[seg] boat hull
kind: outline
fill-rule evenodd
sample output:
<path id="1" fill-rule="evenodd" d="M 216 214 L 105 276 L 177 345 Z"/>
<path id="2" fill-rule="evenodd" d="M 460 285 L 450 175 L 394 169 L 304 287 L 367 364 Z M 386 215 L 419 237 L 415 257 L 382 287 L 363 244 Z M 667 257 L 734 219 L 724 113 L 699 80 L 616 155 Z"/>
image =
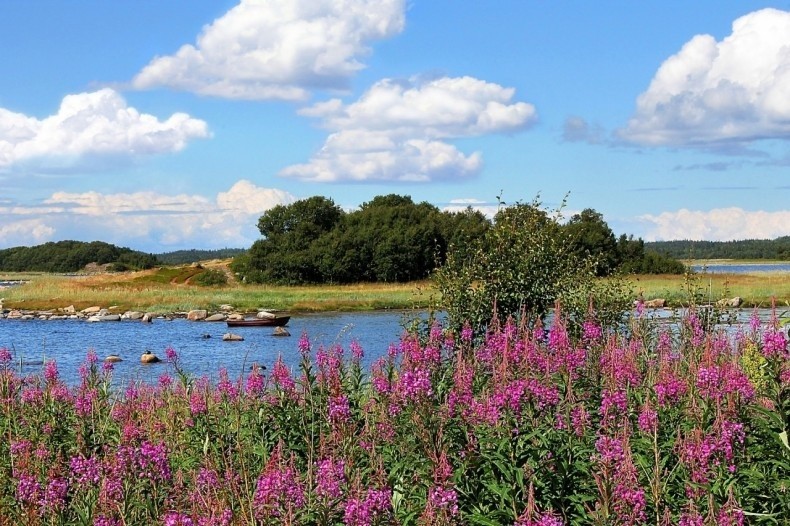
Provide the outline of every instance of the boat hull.
<path id="1" fill-rule="evenodd" d="M 278 316 L 276 317 L 272 318 L 233 320 L 227 320 L 227 327 L 281 327 L 286 325 L 290 321 L 290 316 Z"/>

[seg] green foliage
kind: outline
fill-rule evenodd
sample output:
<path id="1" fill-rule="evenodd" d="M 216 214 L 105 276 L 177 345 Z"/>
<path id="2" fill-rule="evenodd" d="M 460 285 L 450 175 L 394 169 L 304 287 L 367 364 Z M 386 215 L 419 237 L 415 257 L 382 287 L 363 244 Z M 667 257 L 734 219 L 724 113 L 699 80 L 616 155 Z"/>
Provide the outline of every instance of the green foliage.
<path id="1" fill-rule="evenodd" d="M 452 326 L 457 327 L 468 322 L 477 333 L 485 329 L 493 317 L 504 320 L 509 316 L 526 316 L 531 319 L 542 318 L 558 300 L 563 302 L 566 313 L 576 321 L 581 321 L 587 313 L 591 297 L 601 286 L 596 283 L 594 269 L 596 261 L 589 253 L 580 257 L 570 239 L 570 233 L 560 225 L 558 212 L 552 216 L 536 200 L 529 204 L 520 203 L 500 210 L 495 217 L 493 227 L 474 243 L 457 251 L 450 249 L 445 266 L 437 271 L 435 280 L 442 297 L 440 306 L 447 311 Z M 627 303 L 625 292 L 617 282 L 609 295 L 605 296 L 600 307 L 608 313 L 607 318 L 620 319 Z"/>
<path id="2" fill-rule="evenodd" d="M 648 249 L 667 254 L 672 257 L 682 259 L 751 259 L 790 260 L 790 236 L 784 236 L 772 240 L 756 239 L 732 241 L 702 241 L 684 240 L 651 242 L 646 245 Z"/>
<path id="3" fill-rule="evenodd" d="M 91 242 L 69 241 L 58 241 L 31 247 L 16 247 L 0 251 L 0 270 L 18 272 L 28 271 L 51 272 L 75 272 L 80 270 L 90 263 L 102 265 L 110 263 L 114 264 L 114 268 L 119 270 L 132 269 L 144 269 L 151 268 L 158 263 L 154 255 L 144 253 L 98 241 Z"/>
<path id="4" fill-rule="evenodd" d="M 617 241 L 617 250 L 621 263 L 620 270 L 627 274 L 682 274 L 687 270 L 681 262 L 669 255 L 645 248 L 645 242 L 640 238 L 636 239 L 623 233 Z"/>
<path id="5" fill-rule="evenodd" d="M 219 286 L 226 285 L 228 281 L 227 275 L 221 270 L 208 268 L 204 270 L 191 279 L 190 282 L 203 286 Z"/>
<path id="6" fill-rule="evenodd" d="M 570 242 L 572 253 L 579 259 L 592 258 L 594 262 L 594 271 L 597 276 L 607 276 L 613 273 L 620 264 L 620 260 L 617 248 L 617 242 L 613 233 L 601 214 L 591 209 L 585 209 L 581 213 L 573 215 L 565 226 L 565 230 Z"/>
<path id="7" fill-rule="evenodd" d="M 444 262 L 448 245 L 452 243 L 462 246 L 468 245 L 491 226 L 481 213 L 470 210 L 458 213 L 443 212 L 426 202 L 416 203 L 408 196 L 391 194 L 377 197 L 348 214 L 324 197 L 314 197 L 269 210 L 259 219 L 258 226 L 265 238 L 255 242 L 248 252 L 234 259 L 232 269 L 249 282 L 263 282 L 285 284 L 379 282 L 404 282 L 427 278 L 436 267 Z"/>
<path id="8" fill-rule="evenodd" d="M 170 265 L 175 265 L 186 264 L 215 259 L 226 259 L 236 257 L 244 253 L 247 250 L 238 248 L 226 248 L 214 250 L 201 250 L 195 249 L 185 250 L 181 250 L 157 254 L 156 255 L 157 260 L 163 264 Z"/>

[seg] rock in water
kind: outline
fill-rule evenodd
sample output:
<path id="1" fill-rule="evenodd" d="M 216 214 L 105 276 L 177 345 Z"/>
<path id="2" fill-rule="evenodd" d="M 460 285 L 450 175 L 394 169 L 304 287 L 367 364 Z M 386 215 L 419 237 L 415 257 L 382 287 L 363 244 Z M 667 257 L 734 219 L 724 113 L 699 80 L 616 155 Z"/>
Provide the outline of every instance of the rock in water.
<path id="1" fill-rule="evenodd" d="M 276 327 L 273 332 L 273 336 L 281 336 L 279 337 L 286 336 L 290 336 L 289 332 L 286 328 L 282 327 Z"/>
<path id="2" fill-rule="evenodd" d="M 145 351 L 147 352 L 143 353 L 140 359 L 141 363 L 146 364 L 148 364 L 157 363 L 161 361 L 157 356 L 149 351 Z"/>
<path id="3" fill-rule="evenodd" d="M 244 339 L 241 335 L 230 333 L 226 333 L 222 336 L 223 341 L 244 341 Z"/>

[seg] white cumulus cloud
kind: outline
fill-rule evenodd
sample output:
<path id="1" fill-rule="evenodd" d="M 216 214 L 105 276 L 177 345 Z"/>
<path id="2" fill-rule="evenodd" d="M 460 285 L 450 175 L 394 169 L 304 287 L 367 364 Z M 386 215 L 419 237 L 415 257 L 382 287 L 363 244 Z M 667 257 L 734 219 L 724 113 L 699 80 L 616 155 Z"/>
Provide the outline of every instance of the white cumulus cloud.
<path id="1" fill-rule="evenodd" d="M 306 98 L 310 89 L 345 88 L 349 77 L 364 67 L 359 59 L 370 52 L 369 43 L 396 35 L 402 31 L 405 23 L 405 0 L 242 0 L 239 4 L 204 28 L 195 45 L 185 44 L 173 55 L 154 58 L 132 81 L 136 89 L 148 89 L 160 86 L 222 98 L 259 100 L 266 99 L 299 100 Z"/>
<path id="2" fill-rule="evenodd" d="M 94 92 L 69 95 L 64 98 L 57 113 L 41 120 L 0 108 L 0 170 L 19 163 L 31 163 L 42 170 L 84 166 L 98 159 L 110 157 L 132 159 L 153 155 L 178 151 L 184 148 L 190 139 L 209 137 L 208 124 L 183 113 L 175 113 L 165 120 L 143 113 L 128 105 L 118 93 L 111 89 L 102 89 Z"/>
<path id="3" fill-rule="evenodd" d="M 130 193 L 104 194 L 97 192 L 72 193 L 55 192 L 39 206 L 0 205 L 0 247 L 21 244 L 29 245 L 56 239 L 99 240 L 143 250 L 156 252 L 179 248 L 203 248 L 248 247 L 260 236 L 256 227 L 259 215 L 278 204 L 289 204 L 296 198 L 283 190 L 260 187 L 249 181 L 240 180 L 225 192 L 219 192 L 214 200 L 203 196 L 187 194 L 169 195 L 149 191 Z"/>
<path id="4" fill-rule="evenodd" d="M 452 139 L 498 133 L 513 133 L 526 128 L 536 120 L 535 106 L 524 102 L 513 102 L 514 90 L 470 77 L 444 77 L 430 80 L 415 78 L 405 81 L 385 79 L 376 83 L 357 101 L 347 105 L 336 99 L 316 104 L 300 111 L 302 115 L 320 119 L 323 126 L 331 131 L 322 148 L 308 163 L 290 166 L 281 172 L 282 176 L 314 181 L 417 181 L 448 180 L 468 177 L 478 173 L 482 166 L 482 155 L 478 152 L 466 155 L 447 142 Z"/>
<path id="5" fill-rule="evenodd" d="M 731 34 L 719 42 L 709 35 L 697 35 L 661 65 L 647 90 L 638 97 L 635 114 L 618 134 L 627 141 L 647 145 L 707 145 L 723 141 L 743 142 L 765 138 L 790 138 L 790 12 L 773 9 L 763 9 L 738 18 L 733 24 Z"/>
<path id="6" fill-rule="evenodd" d="M 649 214 L 643 215 L 638 218 L 644 229 L 643 238 L 648 241 L 665 240 L 694 240 L 723 241 L 749 239 L 770 239 L 790 235 L 790 210 L 776 211 L 751 211 L 734 207 L 706 211 L 685 209 L 664 212 L 656 215 Z"/>

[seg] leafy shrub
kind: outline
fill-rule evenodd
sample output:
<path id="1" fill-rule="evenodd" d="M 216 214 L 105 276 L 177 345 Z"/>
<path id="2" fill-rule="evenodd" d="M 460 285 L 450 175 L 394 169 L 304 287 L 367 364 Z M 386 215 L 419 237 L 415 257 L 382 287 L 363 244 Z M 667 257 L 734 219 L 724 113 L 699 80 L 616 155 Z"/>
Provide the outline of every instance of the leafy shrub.
<path id="1" fill-rule="evenodd" d="M 500 210 L 495 216 L 493 226 L 470 247 L 450 248 L 447 261 L 435 274 L 435 281 L 441 296 L 440 307 L 447 311 L 452 326 L 458 328 L 467 321 L 476 333 L 483 332 L 493 317 L 503 320 L 510 316 L 522 317 L 526 320 L 542 319 L 558 300 L 564 303 L 566 314 L 579 325 L 587 315 L 593 297 L 597 298 L 595 309 L 599 310 L 609 325 L 619 322 L 629 302 L 626 286 L 621 280 L 614 280 L 608 285 L 595 281 L 596 260 L 592 255 L 580 256 L 571 240 L 572 233 L 560 225 L 558 212 L 552 216 L 537 200 L 529 204 L 520 203 Z"/>
<path id="2" fill-rule="evenodd" d="M 190 282 L 203 286 L 215 286 L 226 285 L 228 281 L 227 275 L 221 270 L 209 268 L 204 270 L 192 278 Z"/>

